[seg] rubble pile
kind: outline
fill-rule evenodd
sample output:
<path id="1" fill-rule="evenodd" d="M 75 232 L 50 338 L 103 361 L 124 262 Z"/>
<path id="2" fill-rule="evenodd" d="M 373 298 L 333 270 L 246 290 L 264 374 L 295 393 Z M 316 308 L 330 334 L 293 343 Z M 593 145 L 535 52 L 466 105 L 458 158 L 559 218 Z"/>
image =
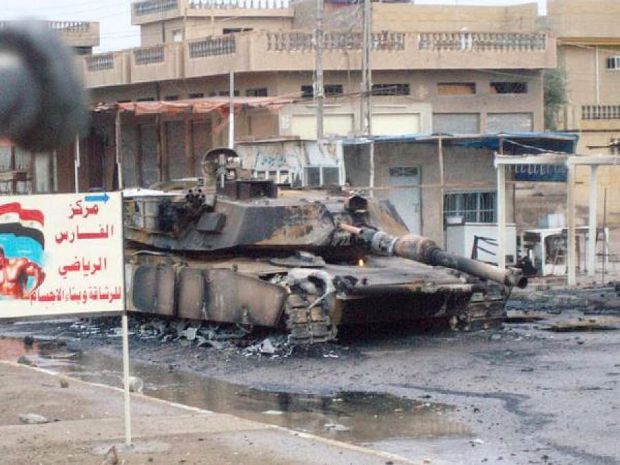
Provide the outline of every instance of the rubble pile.
<path id="1" fill-rule="evenodd" d="M 515 292 L 507 304 L 507 311 L 516 310 L 526 312 L 544 312 L 552 314 L 558 314 L 570 311 L 580 312 L 587 315 L 620 315 L 620 283 L 610 283 L 603 286 L 596 286 L 580 288 L 540 288 L 526 292 Z"/>

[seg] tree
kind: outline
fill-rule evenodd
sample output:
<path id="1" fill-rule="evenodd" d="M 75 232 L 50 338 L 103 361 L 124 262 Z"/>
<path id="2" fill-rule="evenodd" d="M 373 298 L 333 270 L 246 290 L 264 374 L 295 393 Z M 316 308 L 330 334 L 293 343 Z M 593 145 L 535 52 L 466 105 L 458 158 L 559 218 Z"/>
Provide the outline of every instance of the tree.
<path id="1" fill-rule="evenodd" d="M 544 85 L 544 108 L 545 130 L 557 130 L 558 115 L 562 107 L 567 103 L 566 92 L 566 75 L 564 69 L 557 68 L 546 70 L 543 75 Z"/>

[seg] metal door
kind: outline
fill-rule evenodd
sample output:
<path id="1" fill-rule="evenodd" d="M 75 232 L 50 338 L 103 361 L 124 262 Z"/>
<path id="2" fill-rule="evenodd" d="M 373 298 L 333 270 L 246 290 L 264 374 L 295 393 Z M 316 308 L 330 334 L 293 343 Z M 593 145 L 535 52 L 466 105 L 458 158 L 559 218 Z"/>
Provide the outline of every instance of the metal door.
<path id="1" fill-rule="evenodd" d="M 390 190 L 389 199 L 396 209 L 412 234 L 421 234 L 420 188 L 418 187 L 420 183 L 420 171 L 418 167 L 393 167 L 389 169 L 390 185 L 396 187 Z"/>

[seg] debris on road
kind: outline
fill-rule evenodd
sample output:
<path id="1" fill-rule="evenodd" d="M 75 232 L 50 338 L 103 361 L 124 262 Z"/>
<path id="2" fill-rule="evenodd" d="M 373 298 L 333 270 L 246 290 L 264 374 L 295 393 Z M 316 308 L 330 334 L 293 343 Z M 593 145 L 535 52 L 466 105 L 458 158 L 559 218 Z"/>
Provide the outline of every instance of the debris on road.
<path id="1" fill-rule="evenodd" d="M 50 422 L 50 420 L 44 416 L 37 414 L 31 413 L 27 413 L 29 414 L 20 414 L 19 416 L 19 420 L 24 424 L 45 424 Z"/>

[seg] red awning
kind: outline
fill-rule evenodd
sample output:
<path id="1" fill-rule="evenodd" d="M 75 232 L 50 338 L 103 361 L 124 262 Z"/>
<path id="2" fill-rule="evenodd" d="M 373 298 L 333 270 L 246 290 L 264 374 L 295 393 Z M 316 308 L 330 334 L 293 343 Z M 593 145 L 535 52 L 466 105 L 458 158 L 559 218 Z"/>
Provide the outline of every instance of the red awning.
<path id="1" fill-rule="evenodd" d="M 97 104 L 91 110 L 95 112 L 117 111 L 133 113 L 138 116 L 143 115 L 173 115 L 189 113 L 192 114 L 204 114 L 216 111 L 222 114 L 228 114 L 230 103 L 229 97 L 207 97 L 209 98 L 189 99 L 170 101 L 157 101 L 129 102 L 110 104 Z M 293 103 L 295 100 L 289 97 L 234 97 L 235 114 L 246 108 L 263 108 L 276 113 L 283 105 Z"/>

